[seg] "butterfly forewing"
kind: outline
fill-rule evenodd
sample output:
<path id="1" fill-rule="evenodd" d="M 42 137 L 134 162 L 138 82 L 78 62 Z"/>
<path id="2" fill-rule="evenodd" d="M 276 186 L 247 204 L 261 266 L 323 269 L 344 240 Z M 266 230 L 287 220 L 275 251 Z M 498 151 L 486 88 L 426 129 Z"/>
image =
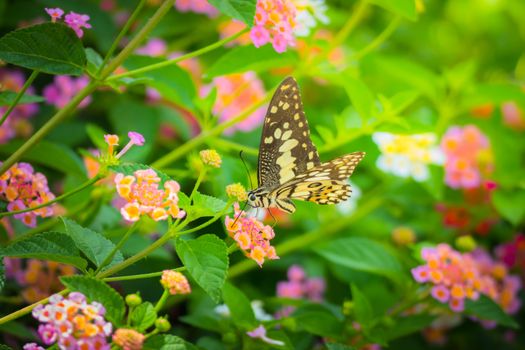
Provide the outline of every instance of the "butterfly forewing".
<path id="1" fill-rule="evenodd" d="M 259 186 L 273 189 L 291 180 L 313 168 L 320 165 L 317 149 L 310 140 L 310 133 L 307 120 L 304 113 L 298 86 L 296 82 L 292 77 L 288 77 L 278 87 L 271 101 L 265 118 L 259 151 L 258 170 L 258 178 Z"/>

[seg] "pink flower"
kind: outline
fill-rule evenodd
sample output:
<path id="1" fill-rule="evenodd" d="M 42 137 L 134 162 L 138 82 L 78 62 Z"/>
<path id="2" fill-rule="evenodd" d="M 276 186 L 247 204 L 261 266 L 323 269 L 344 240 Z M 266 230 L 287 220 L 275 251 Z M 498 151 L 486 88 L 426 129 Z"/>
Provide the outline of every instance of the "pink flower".
<path id="1" fill-rule="evenodd" d="M 129 221 L 138 221 L 141 215 L 147 215 L 156 221 L 166 220 L 168 217 L 177 218 L 182 218 L 187 214 L 178 207 L 178 191 L 180 187 L 176 181 L 171 180 L 165 182 L 163 188 L 160 185 L 161 180 L 153 169 L 136 170 L 134 175 L 125 175 L 120 173 L 116 175 L 115 180 L 117 191 L 120 197 L 128 201 L 121 209 L 121 213 L 124 218 Z"/>
<path id="2" fill-rule="evenodd" d="M 464 299 L 459 299 L 451 298 L 449 302 L 450 309 L 455 312 L 462 312 L 464 309 Z"/>
<path id="3" fill-rule="evenodd" d="M 253 338 L 257 338 L 262 340 L 262 341 L 272 345 L 280 346 L 284 346 L 286 344 L 283 342 L 278 340 L 272 339 L 267 337 L 265 327 L 262 325 L 258 326 L 258 327 L 251 331 L 247 332 L 247 336 L 248 335 Z"/>
<path id="4" fill-rule="evenodd" d="M 212 110 L 214 114 L 219 116 L 221 123 L 237 116 L 251 106 L 264 98 L 265 92 L 262 81 L 258 78 L 254 72 L 247 72 L 245 73 L 234 74 L 218 77 L 213 80 L 213 84 L 202 91 L 203 96 L 214 86 L 217 90 L 217 95 L 215 103 Z M 263 122 L 265 114 L 266 107 L 262 106 L 252 113 L 245 119 L 237 123 L 225 131 L 226 134 L 232 134 L 235 130 L 246 131 L 250 131 L 256 128 Z"/>
<path id="5" fill-rule="evenodd" d="M 57 342 L 56 341 L 58 337 L 58 333 L 56 329 L 53 325 L 49 324 L 43 324 L 38 327 L 38 333 L 44 343 L 44 344 L 49 345 L 55 342 Z"/>
<path id="6" fill-rule="evenodd" d="M 51 84 L 46 86 L 43 91 L 43 95 L 47 103 L 55 106 L 58 108 L 62 108 L 66 106 L 76 94 L 86 86 L 89 82 L 89 78 L 85 76 L 82 76 L 76 79 L 65 75 L 55 76 L 53 84 Z M 91 96 L 88 96 L 79 103 L 79 108 L 83 108 L 90 104 L 92 100 Z"/>
<path id="7" fill-rule="evenodd" d="M 118 328 L 112 338 L 114 343 L 119 346 L 124 350 L 141 350 L 146 336 L 132 329 Z"/>
<path id="8" fill-rule="evenodd" d="M 46 350 L 43 347 L 39 346 L 35 343 L 28 343 L 23 346 L 23 350 Z"/>
<path id="9" fill-rule="evenodd" d="M 136 52 L 137 54 L 155 57 L 162 56 L 166 55 L 167 51 L 167 45 L 165 41 L 159 38 L 152 38 L 143 46 L 137 49 Z"/>
<path id="10" fill-rule="evenodd" d="M 16 163 L 10 168 L 4 174 L 0 176 L 0 197 L 8 202 L 7 207 L 8 211 L 16 211 L 34 207 L 47 202 L 55 198 L 54 194 L 49 191 L 46 177 L 40 173 L 35 173 L 30 164 L 26 163 Z M 13 218 L 21 220 L 27 226 L 32 227 L 36 227 L 36 216 L 45 217 L 50 217 L 53 213 L 53 207 L 52 205 L 24 213 L 15 214 Z"/>
<path id="11" fill-rule="evenodd" d="M 288 269 L 288 273 L 287 274 L 290 281 L 301 281 L 306 277 L 304 269 L 298 265 L 293 265 Z"/>
<path id="12" fill-rule="evenodd" d="M 424 283 L 428 281 L 430 276 L 429 275 L 429 271 L 428 267 L 423 265 L 412 269 L 411 272 L 414 279 L 419 283 Z"/>
<path id="13" fill-rule="evenodd" d="M 432 288 L 431 293 L 432 297 L 442 303 L 446 303 L 449 299 L 450 293 L 448 289 L 442 285 L 437 285 Z"/>
<path id="14" fill-rule="evenodd" d="M 145 141 L 145 139 L 141 133 L 131 131 L 127 133 L 130 140 L 124 147 L 116 156 L 117 159 L 121 158 L 133 145 L 142 146 L 144 145 Z"/>
<path id="15" fill-rule="evenodd" d="M 219 13 L 216 8 L 209 4 L 207 0 L 177 0 L 174 5 L 177 10 L 181 12 L 193 12 L 206 15 L 211 18 L 216 17 Z"/>
<path id="16" fill-rule="evenodd" d="M 525 117 L 517 104 L 513 101 L 508 101 L 502 104 L 501 109 L 503 119 L 503 123 L 507 126 L 517 131 L 521 131 L 525 129 Z"/>
<path id="17" fill-rule="evenodd" d="M 186 277 L 182 273 L 171 270 L 164 270 L 161 279 L 161 283 L 163 287 L 169 290 L 170 294 L 174 295 L 179 294 L 187 294 L 191 293 L 191 287 Z"/>
<path id="18" fill-rule="evenodd" d="M 464 127 L 452 126 L 443 137 L 441 143 L 441 147 L 446 156 L 445 167 L 445 183 L 452 188 L 478 188 L 483 182 L 483 178 L 491 173 L 493 166 L 492 155 L 488 138 L 474 125 L 468 125 Z"/>
<path id="19" fill-rule="evenodd" d="M 92 26 L 88 23 L 86 22 L 90 20 L 90 17 L 88 15 L 84 14 L 78 14 L 72 11 L 70 13 L 66 15 L 64 21 L 69 27 L 73 29 L 80 39 L 83 35 L 83 30 L 80 28 L 87 28 L 88 30 Z"/>
<path id="20" fill-rule="evenodd" d="M 56 20 L 61 18 L 64 13 L 64 12 L 62 9 L 58 8 L 45 8 L 45 10 L 51 17 L 52 22 L 56 22 Z"/>
<path id="21" fill-rule="evenodd" d="M 265 225 L 254 217 L 248 217 L 246 212 L 240 210 L 238 203 L 234 203 L 234 213 L 233 218 L 225 217 L 225 225 L 229 236 L 235 240 L 246 256 L 257 262 L 258 265 L 262 267 L 265 259 L 279 259 L 275 252 L 275 248 L 271 246 L 270 240 L 275 236 L 273 229 L 269 226 Z"/>
<path id="22" fill-rule="evenodd" d="M 295 40 L 293 31 L 296 25 L 296 18 L 297 10 L 293 1 L 277 0 L 257 0 L 256 13 L 254 19 L 254 25 L 251 30 L 250 36 L 255 46 L 259 47 L 271 41 L 276 52 L 281 53 L 285 51 L 288 46 L 295 46 Z"/>

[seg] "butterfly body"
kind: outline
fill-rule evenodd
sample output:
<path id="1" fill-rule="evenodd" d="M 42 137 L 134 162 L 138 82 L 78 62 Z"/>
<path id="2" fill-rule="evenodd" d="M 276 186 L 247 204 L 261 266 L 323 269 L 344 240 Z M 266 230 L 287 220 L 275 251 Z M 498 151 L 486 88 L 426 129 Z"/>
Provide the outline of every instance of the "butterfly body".
<path id="1" fill-rule="evenodd" d="M 334 204 L 349 198 L 351 191 L 350 185 L 346 181 L 364 155 L 364 152 L 357 152 L 346 155 L 325 163 L 321 163 L 317 150 L 310 139 L 310 130 L 304 113 L 297 83 L 293 78 L 288 77 L 278 87 L 269 106 L 264 122 L 260 145 L 258 167 L 258 181 L 259 187 L 248 193 L 248 204 L 254 207 L 261 207 L 265 208 L 276 207 L 286 212 L 291 213 L 295 211 L 295 206 L 291 199 L 311 201 L 319 204 Z"/>

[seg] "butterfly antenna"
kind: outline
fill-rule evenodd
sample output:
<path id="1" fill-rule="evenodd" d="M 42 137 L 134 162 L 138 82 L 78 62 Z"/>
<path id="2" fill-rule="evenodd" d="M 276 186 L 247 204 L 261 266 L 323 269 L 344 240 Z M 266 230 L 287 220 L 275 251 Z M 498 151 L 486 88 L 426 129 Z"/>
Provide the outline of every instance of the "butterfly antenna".
<path id="1" fill-rule="evenodd" d="M 273 220 L 274 221 L 272 225 L 272 228 L 274 228 L 277 222 L 277 221 L 272 212 L 269 207 L 267 211 L 269 213 Z"/>
<path id="2" fill-rule="evenodd" d="M 233 226 L 235 226 L 236 223 L 244 211 L 246 207 L 248 204 L 248 202 L 246 201 L 242 209 L 239 213 L 239 214 L 235 219 L 232 225 Z"/>
<path id="3" fill-rule="evenodd" d="M 250 185 L 250 189 L 253 189 L 253 185 L 251 179 L 250 173 L 246 163 L 244 159 L 243 158 L 243 151 L 241 150 L 239 154 L 239 156 L 247 172 L 248 177 Z"/>

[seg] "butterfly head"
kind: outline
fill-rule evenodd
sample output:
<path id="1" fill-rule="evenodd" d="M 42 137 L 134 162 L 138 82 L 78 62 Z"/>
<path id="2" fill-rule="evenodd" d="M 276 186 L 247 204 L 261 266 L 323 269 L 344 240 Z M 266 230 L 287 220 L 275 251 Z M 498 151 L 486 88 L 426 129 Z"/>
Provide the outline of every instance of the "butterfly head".
<path id="1" fill-rule="evenodd" d="M 269 203 L 268 197 L 269 191 L 264 189 L 265 188 L 258 188 L 249 192 L 248 193 L 248 205 L 249 205 L 256 208 L 261 207 L 268 207 Z"/>

